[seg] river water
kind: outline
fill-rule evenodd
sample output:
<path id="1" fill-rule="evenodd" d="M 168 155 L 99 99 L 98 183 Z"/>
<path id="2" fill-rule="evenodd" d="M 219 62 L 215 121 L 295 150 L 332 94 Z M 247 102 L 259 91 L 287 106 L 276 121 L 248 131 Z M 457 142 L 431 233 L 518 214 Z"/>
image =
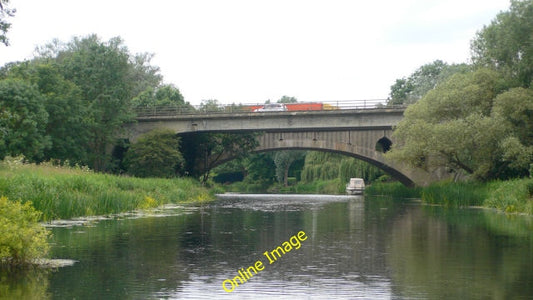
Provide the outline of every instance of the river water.
<path id="1" fill-rule="evenodd" d="M 73 266 L 44 271 L 37 270 L 20 273 L 0 273 L 0 299 L 234 299 L 458 299 L 533 299 L 533 217 L 511 216 L 481 209 L 451 209 L 377 197 L 257 195 L 223 195 L 218 201 L 200 206 L 180 206 L 155 212 L 153 216 L 127 215 L 107 220 L 92 221 L 87 224 L 53 227 L 52 257 L 77 260 Z"/>

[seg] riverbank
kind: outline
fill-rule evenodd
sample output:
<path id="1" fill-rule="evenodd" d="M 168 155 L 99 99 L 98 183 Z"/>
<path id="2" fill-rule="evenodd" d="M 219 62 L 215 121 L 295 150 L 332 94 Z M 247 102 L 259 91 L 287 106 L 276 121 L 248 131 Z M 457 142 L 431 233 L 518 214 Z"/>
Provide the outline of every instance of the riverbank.
<path id="1" fill-rule="evenodd" d="M 495 181 L 486 183 L 474 182 L 442 182 L 433 184 L 427 187 L 408 188 L 398 183 L 374 183 L 366 189 L 365 194 L 372 195 L 391 195 L 395 197 L 410 198 L 420 198 L 424 203 L 431 204 L 435 204 L 453 207 L 480 206 L 488 208 L 493 208 L 503 212 L 512 213 L 520 213 L 533 215 L 533 178 L 524 178 L 505 181 Z"/>
<path id="2" fill-rule="evenodd" d="M 141 209 L 147 209 L 157 207 L 165 204 L 208 201 L 214 199 L 214 195 L 196 181 L 188 178 L 162 179 L 158 178 L 137 178 L 95 173 L 87 169 L 81 168 L 60 167 L 49 164 L 36 165 L 32 164 L 23 164 L 19 161 L 11 160 L 0 162 L 0 196 L 5 196 L 12 200 L 20 200 L 24 202 L 31 202 L 34 208 L 42 213 L 41 221 L 49 221 L 57 219 L 68 219 L 84 216 L 113 214 Z"/>

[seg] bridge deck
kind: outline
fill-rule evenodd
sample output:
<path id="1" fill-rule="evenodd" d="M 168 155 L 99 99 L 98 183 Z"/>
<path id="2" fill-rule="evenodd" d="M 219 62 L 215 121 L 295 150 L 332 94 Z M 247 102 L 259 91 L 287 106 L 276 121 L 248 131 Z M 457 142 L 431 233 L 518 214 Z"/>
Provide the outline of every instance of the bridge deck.
<path id="1" fill-rule="evenodd" d="M 218 131 L 234 132 L 239 131 L 283 131 L 306 130 L 327 130 L 350 129 L 380 128 L 389 129 L 396 125 L 403 117 L 404 108 L 381 108 L 379 109 L 345 110 L 299 111 L 273 112 L 253 112 L 197 114 L 158 116 L 146 116 L 138 117 L 135 128 L 139 134 L 149 131 L 155 128 L 169 128 L 177 132 Z"/>

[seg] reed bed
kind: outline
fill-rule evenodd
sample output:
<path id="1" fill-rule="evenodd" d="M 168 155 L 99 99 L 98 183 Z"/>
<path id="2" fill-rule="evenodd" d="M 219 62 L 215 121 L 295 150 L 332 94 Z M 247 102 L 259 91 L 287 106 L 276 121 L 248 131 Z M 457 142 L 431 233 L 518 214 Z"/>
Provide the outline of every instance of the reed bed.
<path id="1" fill-rule="evenodd" d="M 205 201 L 213 199 L 212 195 L 196 181 L 186 178 L 167 179 L 126 177 L 95 173 L 83 168 L 60 167 L 50 165 L 16 164 L 4 162 L 0 163 L 0 196 L 5 196 L 12 200 L 31 201 L 34 207 L 42 213 L 42 221 L 48 221 L 56 219 L 68 219 L 76 217 L 94 215 L 104 215 L 156 207 L 164 204 Z"/>
<path id="2" fill-rule="evenodd" d="M 398 198 L 420 198 L 424 203 L 442 205 L 448 207 L 456 207 L 479 206 L 490 208 L 494 208 L 500 211 L 510 213 L 520 213 L 533 215 L 533 178 L 524 178 L 503 181 L 483 182 L 450 182 L 448 181 L 435 183 L 426 187 L 408 188 L 398 183 L 374 183 L 366 189 L 365 193 L 371 195 L 387 195 Z"/>

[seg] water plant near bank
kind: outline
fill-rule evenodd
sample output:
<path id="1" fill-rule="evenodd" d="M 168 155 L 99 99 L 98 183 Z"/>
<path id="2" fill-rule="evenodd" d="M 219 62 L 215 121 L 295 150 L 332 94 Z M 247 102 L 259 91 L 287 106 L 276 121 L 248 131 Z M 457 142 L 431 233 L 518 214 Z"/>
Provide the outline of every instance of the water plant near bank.
<path id="1" fill-rule="evenodd" d="M 400 198 L 420 198 L 424 203 L 455 207 L 480 206 L 490 208 L 509 213 L 518 213 L 533 214 L 533 178 L 524 178 L 503 181 L 481 182 L 450 182 L 448 181 L 435 183 L 426 187 L 409 188 L 404 186 L 397 182 L 393 183 L 375 183 L 366 189 L 366 193 L 370 195 L 388 195 Z"/>
<path id="2" fill-rule="evenodd" d="M 95 173 L 85 168 L 60 167 L 49 164 L 36 165 L 10 161 L 5 161 L 0 164 L 0 194 L 12 200 L 20 200 L 24 202 L 31 202 L 35 209 L 42 212 L 41 221 L 47 221 L 57 219 L 67 219 L 82 216 L 112 214 L 140 209 L 145 209 L 171 203 L 179 203 L 210 200 L 214 197 L 195 180 L 187 178 L 164 179 L 156 178 L 137 178 Z"/>

